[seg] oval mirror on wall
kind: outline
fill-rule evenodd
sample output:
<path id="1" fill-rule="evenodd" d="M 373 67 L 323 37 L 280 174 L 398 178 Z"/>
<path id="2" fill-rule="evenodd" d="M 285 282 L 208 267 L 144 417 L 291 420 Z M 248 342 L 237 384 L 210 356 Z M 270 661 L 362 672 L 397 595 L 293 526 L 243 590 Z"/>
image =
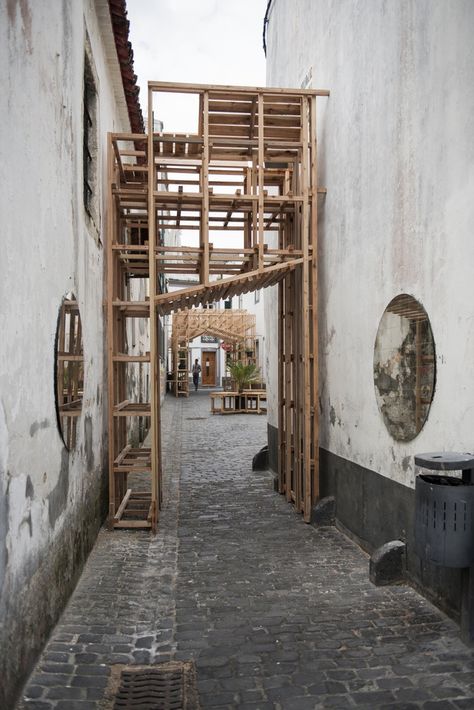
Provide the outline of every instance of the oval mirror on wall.
<path id="1" fill-rule="evenodd" d="M 82 327 L 78 304 L 74 294 L 68 293 L 64 298 L 60 308 L 56 335 L 55 358 L 55 396 L 58 427 L 64 443 L 67 449 L 71 450 L 75 447 L 76 439 L 77 422 L 82 412 L 84 377 L 82 335 Z"/>
<path id="2" fill-rule="evenodd" d="M 434 392 L 436 375 L 435 345 L 429 319 L 422 305 L 410 295 L 403 294 L 394 298 L 388 305 L 384 312 L 378 328 L 374 351 L 374 380 L 377 403 L 387 428 L 395 440 L 408 441 L 416 437 L 423 427 L 428 415 Z"/>

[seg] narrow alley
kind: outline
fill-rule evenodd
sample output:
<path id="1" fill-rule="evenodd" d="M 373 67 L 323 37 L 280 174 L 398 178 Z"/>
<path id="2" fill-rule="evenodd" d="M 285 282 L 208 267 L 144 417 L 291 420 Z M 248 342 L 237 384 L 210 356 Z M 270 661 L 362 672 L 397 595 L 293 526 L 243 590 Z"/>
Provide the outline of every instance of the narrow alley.
<path id="1" fill-rule="evenodd" d="M 184 400 L 166 397 L 164 427 L 165 498 L 156 538 L 144 531 L 101 531 L 71 600 L 52 635 L 24 691 L 19 707 L 31 710 L 88 710 L 113 706 L 113 669 L 119 664 L 147 665 L 173 661 L 194 661 L 201 708 L 380 708 L 474 708 L 474 653 L 461 643 L 457 626 L 412 589 L 406 586 L 375 588 L 368 580 L 368 556 L 333 527 L 317 529 L 305 524 L 283 497 L 274 492 L 271 473 L 251 472 L 252 457 L 266 442 L 266 418 L 250 415 L 210 416 L 208 392 L 200 391 Z"/>

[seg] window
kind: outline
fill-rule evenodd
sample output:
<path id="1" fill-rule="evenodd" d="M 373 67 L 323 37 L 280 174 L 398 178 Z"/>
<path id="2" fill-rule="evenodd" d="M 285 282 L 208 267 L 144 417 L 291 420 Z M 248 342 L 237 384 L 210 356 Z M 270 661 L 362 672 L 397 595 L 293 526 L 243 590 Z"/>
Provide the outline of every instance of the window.
<path id="1" fill-rule="evenodd" d="M 436 361 L 435 344 L 428 316 L 421 303 L 409 294 L 399 294 L 389 303 L 381 317 L 374 348 L 374 362 L 373 366 L 375 390 L 378 407 L 389 432 L 396 441 L 412 441 L 422 429 L 427 419 L 434 393 L 436 380 Z"/>
<path id="2" fill-rule="evenodd" d="M 84 207 L 90 221 L 98 234 L 99 227 L 98 194 L 98 151 L 97 128 L 97 94 L 92 63 L 86 50 L 84 64 L 83 109 L 83 193 Z"/>
<path id="3" fill-rule="evenodd" d="M 260 300 L 260 289 L 258 289 L 254 292 L 255 296 L 255 303 L 258 303 Z"/>

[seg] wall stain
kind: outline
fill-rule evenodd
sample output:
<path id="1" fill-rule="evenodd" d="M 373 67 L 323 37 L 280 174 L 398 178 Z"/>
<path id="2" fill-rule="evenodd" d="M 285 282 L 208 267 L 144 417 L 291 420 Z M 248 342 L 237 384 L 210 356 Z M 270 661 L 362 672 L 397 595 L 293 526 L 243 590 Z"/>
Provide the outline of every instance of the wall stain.
<path id="1" fill-rule="evenodd" d="M 0 595 L 1 594 L 6 577 L 6 571 L 8 564 L 8 550 L 6 542 L 9 530 L 9 509 L 10 505 L 9 494 L 9 488 L 10 482 L 9 473 L 7 472 L 8 483 L 5 490 L 3 475 L 0 475 Z M 0 470 L 0 474 L 4 472 Z"/>
<path id="2" fill-rule="evenodd" d="M 331 404 L 330 411 L 330 422 L 332 426 L 335 426 L 336 420 L 336 415 L 334 407 Z"/>
<path id="3" fill-rule="evenodd" d="M 30 476 L 28 475 L 27 477 L 25 493 L 25 497 L 28 498 L 32 499 L 34 496 L 34 487 Z"/>
<path id="4" fill-rule="evenodd" d="M 15 20 L 17 4 L 17 0 L 7 0 L 7 9 L 8 17 L 10 24 L 13 24 Z"/>
<path id="5" fill-rule="evenodd" d="M 33 528 L 32 524 L 31 511 L 30 511 L 27 516 L 25 516 L 21 522 L 20 527 L 25 524 L 27 524 L 29 529 L 29 534 L 30 538 L 32 537 L 33 533 Z"/>
<path id="6" fill-rule="evenodd" d="M 15 24 L 17 12 L 18 5 L 19 6 L 21 15 L 22 24 L 21 31 L 25 40 L 28 54 L 33 54 L 32 37 L 32 23 L 31 12 L 29 7 L 28 0 L 7 0 L 7 8 L 8 18 L 11 25 Z"/>
<path id="7" fill-rule="evenodd" d="M 405 456 L 402 460 L 402 467 L 405 472 L 410 468 L 411 461 L 411 457 L 409 456 Z"/>
<path id="8" fill-rule="evenodd" d="M 88 471 L 92 471 L 94 467 L 93 435 L 92 423 L 92 419 L 90 415 L 87 415 L 84 420 L 84 442 L 86 461 Z"/>
<path id="9" fill-rule="evenodd" d="M 45 418 L 45 419 L 40 422 L 34 422 L 30 427 L 30 437 L 34 436 L 38 430 L 48 428 L 49 426 L 49 420 Z"/>
<path id="10" fill-rule="evenodd" d="M 47 497 L 49 505 L 48 510 L 49 522 L 51 527 L 53 529 L 58 518 L 64 510 L 66 506 L 69 486 L 69 458 L 68 451 L 64 448 L 62 453 L 61 468 L 57 484 Z"/>

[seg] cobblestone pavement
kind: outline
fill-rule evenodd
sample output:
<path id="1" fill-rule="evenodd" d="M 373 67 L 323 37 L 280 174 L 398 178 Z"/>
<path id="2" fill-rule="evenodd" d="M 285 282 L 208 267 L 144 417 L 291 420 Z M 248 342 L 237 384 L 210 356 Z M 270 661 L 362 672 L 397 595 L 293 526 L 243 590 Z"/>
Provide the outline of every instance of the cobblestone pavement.
<path id="1" fill-rule="evenodd" d="M 166 496 L 157 537 L 141 532 L 101 532 L 76 590 L 25 689 L 21 707 L 30 710 L 92 710 L 100 707 L 113 663 L 143 664 L 195 659 L 202 708 L 284 709 L 329 708 L 474 708 L 474 654 L 460 642 L 457 627 L 412 589 L 402 586 L 375 588 L 368 580 L 368 556 L 334 528 L 318 529 L 308 526 L 272 488 L 271 475 L 251 472 L 251 457 L 265 442 L 266 418 L 253 415 L 209 416 L 209 397 L 202 391 L 185 400 L 166 400 L 163 437 L 166 453 Z"/>

